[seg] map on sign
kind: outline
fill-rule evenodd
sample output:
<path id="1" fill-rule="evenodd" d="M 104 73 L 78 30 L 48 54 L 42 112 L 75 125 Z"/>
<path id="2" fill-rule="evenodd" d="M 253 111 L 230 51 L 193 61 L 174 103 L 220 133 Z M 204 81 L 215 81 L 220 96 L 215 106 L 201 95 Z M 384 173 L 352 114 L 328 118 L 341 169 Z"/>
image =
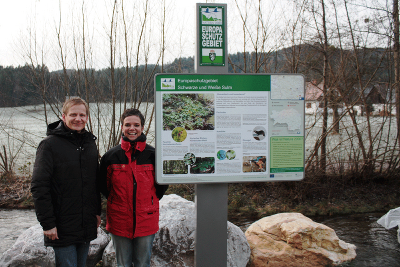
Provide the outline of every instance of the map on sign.
<path id="1" fill-rule="evenodd" d="M 288 130 L 292 131 L 296 130 L 300 130 L 302 126 L 302 119 L 301 115 L 298 111 L 293 108 L 289 108 L 280 111 L 274 110 L 272 110 L 272 114 L 270 116 L 274 121 L 273 125 L 280 124 L 286 124 L 288 128 Z"/>
<path id="2" fill-rule="evenodd" d="M 275 75 L 271 77 L 271 99 L 274 100 L 304 100 L 304 87 L 302 84 L 303 80 L 303 76 L 283 75 Z"/>

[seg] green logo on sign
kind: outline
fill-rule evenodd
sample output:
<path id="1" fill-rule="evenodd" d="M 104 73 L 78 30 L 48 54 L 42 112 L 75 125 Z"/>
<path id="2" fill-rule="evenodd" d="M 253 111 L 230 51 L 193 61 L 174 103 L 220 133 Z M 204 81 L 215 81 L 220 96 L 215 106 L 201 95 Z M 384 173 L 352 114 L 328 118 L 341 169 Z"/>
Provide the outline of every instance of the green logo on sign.
<path id="1" fill-rule="evenodd" d="M 221 8 L 216 7 L 215 9 L 211 9 L 207 7 L 202 9 L 202 24 L 208 24 L 221 25 L 222 23 L 222 12 Z"/>
<path id="2" fill-rule="evenodd" d="M 161 87 L 162 91 L 164 89 L 175 89 L 175 78 L 165 78 L 161 80 Z"/>

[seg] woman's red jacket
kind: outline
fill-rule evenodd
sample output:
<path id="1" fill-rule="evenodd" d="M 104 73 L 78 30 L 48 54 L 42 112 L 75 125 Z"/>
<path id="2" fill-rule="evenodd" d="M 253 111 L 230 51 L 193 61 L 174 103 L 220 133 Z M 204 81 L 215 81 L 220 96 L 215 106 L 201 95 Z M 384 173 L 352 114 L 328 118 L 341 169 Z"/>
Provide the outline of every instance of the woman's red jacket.
<path id="1" fill-rule="evenodd" d="M 159 201 L 166 189 L 163 190 L 155 181 L 154 156 L 154 148 L 145 142 L 135 142 L 133 148 L 130 142 L 121 139 L 121 144 L 111 149 L 102 157 L 100 165 L 100 188 L 102 192 L 107 198 L 107 221 L 106 228 L 110 233 L 132 239 L 133 238 L 155 234 L 159 228 Z M 162 191 L 161 197 L 157 195 L 160 191 Z"/>

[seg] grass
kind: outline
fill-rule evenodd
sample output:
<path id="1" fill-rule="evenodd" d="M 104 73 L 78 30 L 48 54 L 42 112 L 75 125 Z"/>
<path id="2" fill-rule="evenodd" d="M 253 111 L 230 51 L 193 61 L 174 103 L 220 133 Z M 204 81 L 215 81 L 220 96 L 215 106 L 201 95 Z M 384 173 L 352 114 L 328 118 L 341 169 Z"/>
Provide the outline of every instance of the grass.
<path id="1" fill-rule="evenodd" d="M 31 179 L 30 176 L 17 176 L 12 173 L 3 173 L 0 177 L 0 208 L 12 208 L 29 209 L 34 207 L 32 196 L 30 190 Z"/>

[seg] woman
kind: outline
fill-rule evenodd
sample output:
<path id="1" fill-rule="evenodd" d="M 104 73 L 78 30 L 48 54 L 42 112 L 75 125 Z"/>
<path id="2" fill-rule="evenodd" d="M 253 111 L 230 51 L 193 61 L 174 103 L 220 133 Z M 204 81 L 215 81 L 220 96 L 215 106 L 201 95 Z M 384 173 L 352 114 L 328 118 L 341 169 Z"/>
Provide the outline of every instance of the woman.
<path id="1" fill-rule="evenodd" d="M 101 191 L 107 199 L 107 222 L 106 229 L 110 232 L 116 253 L 117 266 L 131 267 L 133 262 L 135 267 L 149 267 L 150 263 L 152 245 L 155 235 L 159 228 L 159 202 L 168 187 L 156 184 L 154 164 L 155 160 L 155 149 L 146 143 L 146 137 L 143 133 L 145 119 L 138 109 L 126 109 L 121 117 L 122 129 L 121 144 L 110 149 L 102 158 L 100 164 L 100 179 Z"/>

